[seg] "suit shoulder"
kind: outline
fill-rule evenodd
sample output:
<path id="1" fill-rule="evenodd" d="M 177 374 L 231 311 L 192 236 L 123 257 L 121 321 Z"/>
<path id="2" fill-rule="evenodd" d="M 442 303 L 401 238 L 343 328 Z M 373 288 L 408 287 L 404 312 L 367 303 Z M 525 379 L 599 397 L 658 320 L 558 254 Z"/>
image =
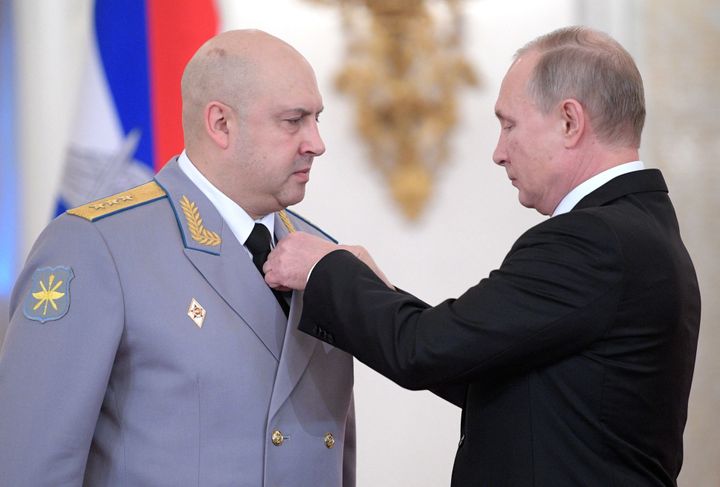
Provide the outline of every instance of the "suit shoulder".
<path id="1" fill-rule="evenodd" d="M 552 217 L 530 228 L 518 239 L 513 247 L 515 249 L 538 244 L 556 246 L 564 252 L 570 247 L 592 248 L 596 252 L 602 250 L 608 252 L 617 252 L 619 245 L 618 230 L 607 217 L 604 213 L 587 209 L 583 209 L 570 212 Z"/>
<path id="2" fill-rule="evenodd" d="M 339 243 L 336 239 L 319 227 L 302 216 L 295 212 L 288 209 L 284 210 L 293 217 L 301 222 L 307 226 L 315 230 L 334 243 Z"/>
<path id="3" fill-rule="evenodd" d="M 130 189 L 86 204 L 69 210 L 65 213 L 83 218 L 89 221 L 95 221 L 166 197 L 168 193 L 154 180 L 144 184 Z"/>
<path id="4" fill-rule="evenodd" d="M 603 207 L 593 207 L 591 208 L 577 209 L 560 215 L 554 216 L 538 224 L 535 228 L 542 229 L 555 230 L 562 229 L 563 232 L 569 231 L 571 232 L 576 231 L 585 232 L 589 230 L 603 231 L 609 229 L 608 221 L 608 210 Z"/>

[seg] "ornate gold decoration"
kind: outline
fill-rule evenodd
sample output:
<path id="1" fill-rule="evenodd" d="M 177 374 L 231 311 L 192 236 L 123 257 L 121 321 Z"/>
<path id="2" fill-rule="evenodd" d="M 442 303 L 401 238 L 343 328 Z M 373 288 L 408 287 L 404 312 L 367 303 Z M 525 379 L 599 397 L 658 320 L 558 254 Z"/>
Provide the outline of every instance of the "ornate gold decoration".
<path id="1" fill-rule="evenodd" d="M 309 0 L 317 3 L 339 4 L 343 17 L 344 30 L 347 34 L 347 62 L 336 79 L 338 89 L 352 95 L 355 100 L 358 130 L 368 145 L 371 158 L 389 183 L 392 194 L 408 218 L 414 220 L 418 218 L 431 193 L 435 172 L 446 160 L 448 153 L 448 139 L 457 119 L 457 88 L 462 85 L 475 85 L 479 82 L 472 68 L 461 54 L 461 18 L 458 0 Z"/>
<path id="2" fill-rule="evenodd" d="M 215 232 L 209 230 L 204 227 L 203 222 L 195 203 L 189 201 L 187 197 L 183 195 L 180 201 L 180 204 L 188 223 L 188 228 L 193 239 L 194 240 L 203 245 L 212 246 L 218 246 L 222 241 L 220 236 Z"/>

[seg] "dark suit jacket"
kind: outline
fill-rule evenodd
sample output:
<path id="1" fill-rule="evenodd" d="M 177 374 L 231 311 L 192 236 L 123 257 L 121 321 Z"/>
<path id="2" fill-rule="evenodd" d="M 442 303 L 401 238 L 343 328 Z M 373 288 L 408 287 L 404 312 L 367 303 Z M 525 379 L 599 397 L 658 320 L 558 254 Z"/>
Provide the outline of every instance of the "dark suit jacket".
<path id="1" fill-rule="evenodd" d="M 682 438 L 696 351 L 700 314 L 700 297 L 693 265 L 680 236 L 677 220 L 662 176 L 658 170 L 644 170 L 617 177 L 583 199 L 572 211 L 549 219 L 525 232 L 513 246 L 500 267 L 461 296 L 432 307 L 409 294 L 390 290 L 365 266 L 346 251 L 332 252 L 317 264 L 307 284 L 300 329 L 344 350 L 397 383 L 411 389 L 431 389 L 463 408 L 461 439 L 453 471 L 452 485 L 489 487 L 636 486 L 674 486 L 682 463 Z"/>

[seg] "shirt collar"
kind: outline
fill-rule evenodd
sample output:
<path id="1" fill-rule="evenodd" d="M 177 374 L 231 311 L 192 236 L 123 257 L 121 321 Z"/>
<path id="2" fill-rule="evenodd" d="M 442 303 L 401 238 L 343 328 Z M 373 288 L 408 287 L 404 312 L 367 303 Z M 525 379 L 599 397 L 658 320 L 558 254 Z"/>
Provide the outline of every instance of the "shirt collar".
<path id="1" fill-rule="evenodd" d="M 208 180 L 196 167 L 189 158 L 184 150 L 178 158 L 178 163 L 180 168 L 183 172 L 200 190 L 210 201 L 215 207 L 240 243 L 244 245 L 253 228 L 255 223 L 259 223 L 263 224 L 267 227 L 274 243 L 274 222 L 275 214 L 271 213 L 257 220 L 253 220 L 245 210 L 223 193 Z"/>
<path id="2" fill-rule="evenodd" d="M 614 178 L 627 173 L 641 170 L 645 168 L 643 162 L 639 160 L 618 165 L 599 173 L 585 181 L 571 190 L 559 203 L 551 216 L 556 216 L 568 212 L 573 209 L 580 200 Z"/>

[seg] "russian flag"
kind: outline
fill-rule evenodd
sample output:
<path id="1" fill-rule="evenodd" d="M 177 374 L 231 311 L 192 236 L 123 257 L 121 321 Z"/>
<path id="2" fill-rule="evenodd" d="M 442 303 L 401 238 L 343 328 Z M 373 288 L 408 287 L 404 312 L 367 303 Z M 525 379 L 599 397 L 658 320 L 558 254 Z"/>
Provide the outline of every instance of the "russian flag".
<path id="1" fill-rule="evenodd" d="M 197 48 L 218 31 L 218 18 L 214 0 L 96 0 L 94 7 L 94 36 L 80 94 L 78 111 L 67 154 L 56 214 L 91 201 L 123 190 L 146 181 L 172 156 L 182 150 L 180 78 L 185 65 Z"/>

